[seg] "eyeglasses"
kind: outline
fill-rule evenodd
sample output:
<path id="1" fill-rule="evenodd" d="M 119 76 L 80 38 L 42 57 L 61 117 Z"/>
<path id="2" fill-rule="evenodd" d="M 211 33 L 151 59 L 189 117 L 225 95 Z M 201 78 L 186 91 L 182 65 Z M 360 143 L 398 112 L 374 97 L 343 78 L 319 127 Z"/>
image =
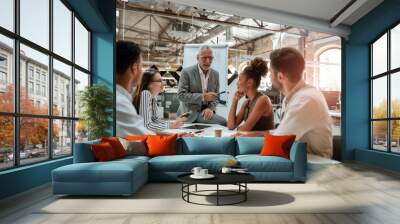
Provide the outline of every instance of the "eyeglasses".
<path id="1" fill-rule="evenodd" d="M 160 79 L 158 80 L 153 80 L 150 82 L 157 82 L 162 83 L 164 81 Z"/>

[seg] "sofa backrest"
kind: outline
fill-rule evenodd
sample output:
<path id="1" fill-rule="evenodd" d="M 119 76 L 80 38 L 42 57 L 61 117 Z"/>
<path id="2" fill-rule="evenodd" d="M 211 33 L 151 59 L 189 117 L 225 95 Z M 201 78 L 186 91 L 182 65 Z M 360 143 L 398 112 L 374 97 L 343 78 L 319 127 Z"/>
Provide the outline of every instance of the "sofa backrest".
<path id="1" fill-rule="evenodd" d="M 264 138 L 262 137 L 237 137 L 236 140 L 236 155 L 251 154 L 258 154 L 260 153 L 262 148 L 263 148 Z"/>
<path id="2" fill-rule="evenodd" d="M 235 138 L 231 137 L 211 138 L 209 137 L 186 137 L 178 139 L 177 144 L 177 154 L 187 154 L 191 155 L 200 154 L 220 154 L 235 155 Z"/>
<path id="3" fill-rule="evenodd" d="M 95 162 L 96 160 L 91 150 L 91 145 L 94 144 L 99 144 L 100 142 L 100 140 L 95 140 L 91 141 L 83 142 L 79 143 L 75 143 L 74 148 L 73 159 L 73 163 L 78 163 Z"/>

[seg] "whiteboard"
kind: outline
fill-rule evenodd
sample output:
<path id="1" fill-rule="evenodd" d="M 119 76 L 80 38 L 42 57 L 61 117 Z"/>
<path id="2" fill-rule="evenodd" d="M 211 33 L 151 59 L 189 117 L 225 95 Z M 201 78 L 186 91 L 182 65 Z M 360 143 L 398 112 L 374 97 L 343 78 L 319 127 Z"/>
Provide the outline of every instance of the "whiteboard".
<path id="1" fill-rule="evenodd" d="M 215 70 L 219 72 L 219 76 L 220 92 L 224 91 L 228 91 L 227 87 L 228 71 L 228 44 L 222 45 L 207 45 L 212 48 L 213 52 L 213 56 L 214 58 L 211 67 Z M 183 69 L 197 64 L 197 54 L 200 47 L 205 44 L 187 44 L 184 46 Z M 227 113 L 226 109 L 222 110 L 218 109 L 221 107 L 227 107 L 219 104 L 217 108 L 217 114 L 222 115 L 220 116 L 226 117 Z M 221 100 L 227 101 L 227 94 L 221 94 Z"/>

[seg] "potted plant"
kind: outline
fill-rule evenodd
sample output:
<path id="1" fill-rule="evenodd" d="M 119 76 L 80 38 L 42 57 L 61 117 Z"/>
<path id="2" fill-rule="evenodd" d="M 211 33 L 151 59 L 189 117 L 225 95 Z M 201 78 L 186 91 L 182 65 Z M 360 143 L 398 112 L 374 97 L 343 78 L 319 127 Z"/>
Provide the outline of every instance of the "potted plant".
<path id="1" fill-rule="evenodd" d="M 88 135 L 88 139 L 91 140 L 98 139 L 98 138 L 110 136 L 110 132 L 109 131 L 112 126 L 112 119 L 113 95 L 109 88 L 102 84 L 96 84 L 87 87 L 79 93 L 80 97 L 79 105 L 81 109 L 81 120 L 80 124 L 84 124 L 87 128 Z"/>

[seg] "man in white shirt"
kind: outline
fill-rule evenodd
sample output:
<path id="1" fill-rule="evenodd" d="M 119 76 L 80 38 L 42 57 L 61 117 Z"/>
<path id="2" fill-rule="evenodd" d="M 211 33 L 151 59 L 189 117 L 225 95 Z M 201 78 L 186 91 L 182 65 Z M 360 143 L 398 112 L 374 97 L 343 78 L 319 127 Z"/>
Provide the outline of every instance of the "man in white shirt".
<path id="1" fill-rule="evenodd" d="M 142 68 L 142 62 L 141 51 L 138 45 L 132 42 L 124 41 L 118 41 L 116 45 L 116 68 L 117 72 L 116 99 L 117 103 L 116 108 L 116 135 L 119 137 L 123 137 L 126 135 L 154 135 L 155 133 L 145 128 L 143 118 L 139 116 L 135 108 L 132 103 L 132 99 L 131 92 L 133 88 L 140 80 L 143 73 Z"/>
<path id="2" fill-rule="evenodd" d="M 282 119 L 277 129 L 271 132 L 275 135 L 296 135 L 296 140 L 307 143 L 307 152 L 313 154 L 320 156 L 331 158 L 333 153 L 332 138 L 332 121 L 329 115 L 326 101 L 321 92 L 314 87 L 305 83 L 302 78 L 305 65 L 304 57 L 295 48 L 282 48 L 273 51 L 270 55 L 270 61 L 271 80 L 274 88 L 278 90 L 285 96 L 282 107 Z M 268 132 L 247 132 L 243 133 L 238 133 L 239 136 L 257 136 L 266 134 Z"/>

